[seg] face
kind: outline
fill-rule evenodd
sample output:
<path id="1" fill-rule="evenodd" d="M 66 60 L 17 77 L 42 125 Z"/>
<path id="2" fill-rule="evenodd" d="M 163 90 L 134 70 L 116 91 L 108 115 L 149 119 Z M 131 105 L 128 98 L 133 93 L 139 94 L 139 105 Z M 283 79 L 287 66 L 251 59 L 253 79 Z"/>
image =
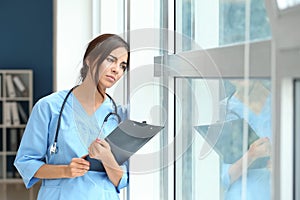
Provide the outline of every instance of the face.
<path id="1" fill-rule="evenodd" d="M 101 65 L 101 71 L 99 79 L 99 86 L 103 89 L 109 88 L 113 86 L 122 76 L 127 67 L 128 52 L 127 51 L 123 46 L 112 51 L 109 55 L 103 62 Z"/>

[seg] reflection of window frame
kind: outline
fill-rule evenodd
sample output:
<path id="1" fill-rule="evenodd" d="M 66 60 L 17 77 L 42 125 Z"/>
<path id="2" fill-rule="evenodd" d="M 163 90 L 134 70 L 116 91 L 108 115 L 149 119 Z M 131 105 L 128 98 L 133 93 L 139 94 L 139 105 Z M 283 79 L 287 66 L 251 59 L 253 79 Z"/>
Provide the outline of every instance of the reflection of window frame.
<path id="1" fill-rule="evenodd" d="M 273 39 L 272 68 L 273 73 L 272 76 L 273 83 L 272 81 L 273 90 L 276 92 L 272 99 L 273 107 L 273 132 L 275 143 L 275 148 L 273 148 L 273 169 L 275 176 L 273 176 L 273 199 L 276 200 L 285 199 L 289 200 L 294 199 L 293 194 L 293 178 L 295 175 L 293 172 L 294 165 L 293 160 L 294 151 L 293 153 L 293 130 L 294 116 L 290 113 L 294 113 L 293 100 L 294 100 L 293 93 L 293 80 L 300 77 L 299 60 L 299 39 L 300 27 L 298 26 L 300 17 L 300 6 L 298 5 L 288 9 L 280 10 L 278 9 L 276 0 L 273 1 L 265 0 L 267 10 L 269 17 L 272 30 Z"/>
<path id="2" fill-rule="evenodd" d="M 158 61 L 162 61 L 161 66 L 172 66 L 172 70 L 164 71 L 159 74 L 166 74 L 163 81 L 168 90 L 175 91 L 174 85 L 174 81 L 177 77 L 202 78 L 243 78 L 245 75 L 244 70 L 245 54 L 247 47 L 243 44 L 219 48 L 203 50 L 199 50 L 179 53 L 174 55 L 167 55 L 159 60 L 159 56 L 155 59 Z M 270 79 L 271 75 L 271 41 L 267 40 L 268 41 L 253 42 L 250 46 L 249 69 L 250 69 L 249 78 L 266 78 Z M 170 120 L 165 129 L 168 130 L 168 137 L 174 136 L 174 130 L 176 129 L 174 121 Z M 174 113 L 172 113 L 171 108 L 174 108 L 174 103 L 170 102 L 163 106 L 169 108 L 168 119 L 174 119 Z M 176 194 L 176 190 L 180 190 L 183 188 L 176 188 L 176 184 L 174 185 L 169 184 L 168 186 L 169 190 Z M 186 183 L 183 178 L 177 176 L 174 181 L 184 182 L 186 184 L 192 184 L 192 181 Z M 163 99 L 173 99 L 166 90 L 163 94 Z M 176 164 L 177 160 L 175 160 L 173 171 L 170 173 L 176 174 Z M 188 187 L 193 187 L 193 185 L 189 185 Z M 180 198 L 180 196 L 176 198 Z"/>

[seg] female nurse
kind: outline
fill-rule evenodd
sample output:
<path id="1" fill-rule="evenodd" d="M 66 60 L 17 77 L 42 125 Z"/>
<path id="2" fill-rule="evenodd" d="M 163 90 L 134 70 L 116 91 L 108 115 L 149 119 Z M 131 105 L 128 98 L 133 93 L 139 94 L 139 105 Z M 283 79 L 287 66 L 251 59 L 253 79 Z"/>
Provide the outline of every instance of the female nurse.
<path id="1" fill-rule="evenodd" d="M 51 199 L 70 199 L 109 200 L 119 199 L 118 194 L 121 188 L 127 187 L 128 181 L 128 171 L 126 165 L 119 165 L 116 161 L 111 151 L 108 143 L 104 140 L 96 139 L 101 129 L 103 135 L 106 136 L 118 125 L 117 117 L 111 115 L 102 130 L 101 128 L 104 118 L 110 113 L 117 111 L 124 120 L 125 113 L 120 109 L 115 107 L 114 103 L 110 97 L 105 93 L 107 88 L 112 87 L 122 76 L 128 67 L 129 61 L 129 46 L 121 37 L 111 34 L 104 34 L 97 37 L 89 43 L 83 58 L 83 65 L 81 69 L 81 84 L 74 88 L 66 99 L 66 97 L 69 91 L 65 90 L 56 92 L 40 99 L 34 106 L 25 129 L 14 164 L 22 177 L 25 184 L 26 188 L 30 188 L 41 179 L 42 184 L 38 194 L 38 199 L 44 200 Z M 90 170 L 90 164 L 85 158 L 87 155 L 102 162 L 105 169 L 105 172 L 93 171 Z M 60 112 L 64 99 L 65 103 L 60 119 L 59 133 L 57 139 L 57 147 L 53 153 L 52 144 L 55 139 L 55 135 Z"/>
<path id="2" fill-rule="evenodd" d="M 269 81 L 265 80 L 257 80 L 253 79 L 249 81 L 249 101 L 247 105 L 244 103 L 243 99 L 245 83 L 241 80 L 230 81 L 235 86 L 236 90 L 233 94 L 227 101 L 227 112 L 228 110 L 227 120 L 232 120 L 242 118 L 244 118 L 245 109 L 248 114 L 247 120 L 250 126 L 260 138 L 251 144 L 248 150 L 239 160 L 231 164 L 223 164 L 221 169 L 222 173 L 222 181 L 225 191 L 224 200 L 239 200 L 244 198 L 248 200 L 271 200 L 271 159 L 265 159 L 270 158 L 271 146 L 271 93 L 269 87 Z M 245 182 L 243 186 L 243 163 L 246 163 L 247 172 L 245 178 Z"/>

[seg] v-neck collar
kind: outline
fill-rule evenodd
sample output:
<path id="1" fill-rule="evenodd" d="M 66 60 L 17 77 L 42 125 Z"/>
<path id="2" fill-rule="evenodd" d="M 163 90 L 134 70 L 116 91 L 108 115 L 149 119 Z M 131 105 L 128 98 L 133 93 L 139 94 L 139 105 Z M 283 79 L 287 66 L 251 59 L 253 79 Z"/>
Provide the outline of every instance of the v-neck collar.
<path id="1" fill-rule="evenodd" d="M 95 116 L 96 114 L 97 116 L 98 111 L 99 113 L 101 109 L 102 110 L 105 104 L 109 102 L 109 98 L 107 97 L 105 97 L 105 99 L 102 103 L 92 114 L 88 114 L 87 112 L 82 105 L 75 95 L 72 92 L 71 94 L 73 101 L 73 107 L 74 109 L 76 103 L 76 107 L 80 109 L 82 114 L 86 115 L 85 116 L 90 118 Z"/>

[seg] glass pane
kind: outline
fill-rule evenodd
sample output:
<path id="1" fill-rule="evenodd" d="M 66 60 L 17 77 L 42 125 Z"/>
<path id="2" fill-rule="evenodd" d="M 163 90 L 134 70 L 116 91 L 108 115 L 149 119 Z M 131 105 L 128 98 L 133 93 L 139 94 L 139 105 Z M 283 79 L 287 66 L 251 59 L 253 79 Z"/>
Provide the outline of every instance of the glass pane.
<path id="1" fill-rule="evenodd" d="M 300 99 L 300 80 L 297 80 L 295 83 L 295 100 L 294 98 L 295 104 L 295 126 L 294 137 L 295 144 L 294 142 L 295 150 L 295 176 L 294 181 L 295 187 L 293 188 L 299 188 L 300 184 L 300 142 L 300 103 L 299 105 Z M 299 199 L 300 197 L 300 190 L 297 189 L 293 192 L 295 192 L 295 199 Z"/>
<path id="2" fill-rule="evenodd" d="M 103 33 L 112 33 L 119 34 L 123 33 L 124 29 L 124 5 L 123 0 L 112 0 L 108 1 L 101 1 L 100 6 L 100 11 L 96 11 L 100 13 L 100 17 L 101 21 L 99 22 L 100 24 L 100 32 Z"/>
<path id="3" fill-rule="evenodd" d="M 277 0 L 277 4 L 279 9 L 284 9 L 292 7 L 300 4 L 300 0 Z"/>
<path id="4" fill-rule="evenodd" d="M 248 81 L 243 79 L 210 79 L 192 78 L 188 79 L 182 78 L 177 78 L 176 81 L 176 120 L 175 126 L 176 132 L 176 199 L 194 199 L 229 200 L 236 199 L 259 200 L 270 200 L 271 166 L 270 156 L 272 139 L 271 128 L 271 101 L 270 80 L 264 79 L 252 79 Z"/>
<path id="5" fill-rule="evenodd" d="M 220 3 L 220 13 L 219 20 L 220 18 L 219 39 L 220 37 L 219 44 L 221 46 L 236 43 L 240 43 L 245 41 L 245 26 L 246 18 L 245 19 L 246 12 L 246 1 L 221 0 Z M 265 8 L 264 0 L 251 0 L 250 9 L 250 31 L 249 36 L 251 41 L 267 39 L 270 38 L 271 34 L 268 17 Z"/>
<path id="6" fill-rule="evenodd" d="M 176 48 L 178 52 L 189 50 L 193 50 L 201 48 L 209 48 L 216 47 L 238 43 L 243 43 L 245 40 L 245 21 L 250 20 L 250 41 L 262 40 L 270 38 L 271 34 L 268 17 L 265 8 L 264 0 L 251 0 L 250 7 L 250 18 L 251 19 L 246 19 L 246 0 L 214 0 L 208 1 L 186 0 L 176 0 L 176 31 L 183 35 L 185 37 L 189 37 L 192 42 L 180 42 L 180 38 L 176 40 L 177 44 Z M 194 41 L 198 45 L 192 45 Z"/>
<path id="7" fill-rule="evenodd" d="M 130 44 L 131 48 L 130 57 L 130 85 L 130 118 L 139 121 L 147 121 L 148 124 L 160 125 L 160 95 L 159 78 L 154 77 L 154 57 L 160 55 L 160 46 L 155 42 L 160 35 L 154 35 L 153 29 L 156 29 L 160 27 L 160 0 L 148 1 L 150 0 L 132 0 L 130 3 Z M 130 158 L 130 186 L 129 195 L 131 200 L 142 199 L 151 200 L 160 199 L 160 191 L 161 187 L 160 182 L 160 157 L 155 155 L 159 152 L 160 144 L 160 134 L 152 139 L 135 154 Z"/>
<path id="8" fill-rule="evenodd" d="M 132 30 L 148 28 L 159 28 L 160 26 L 160 1 L 158 0 L 151 1 L 145 0 L 131 0 L 130 5 L 131 5 L 130 10 L 130 29 Z"/>

